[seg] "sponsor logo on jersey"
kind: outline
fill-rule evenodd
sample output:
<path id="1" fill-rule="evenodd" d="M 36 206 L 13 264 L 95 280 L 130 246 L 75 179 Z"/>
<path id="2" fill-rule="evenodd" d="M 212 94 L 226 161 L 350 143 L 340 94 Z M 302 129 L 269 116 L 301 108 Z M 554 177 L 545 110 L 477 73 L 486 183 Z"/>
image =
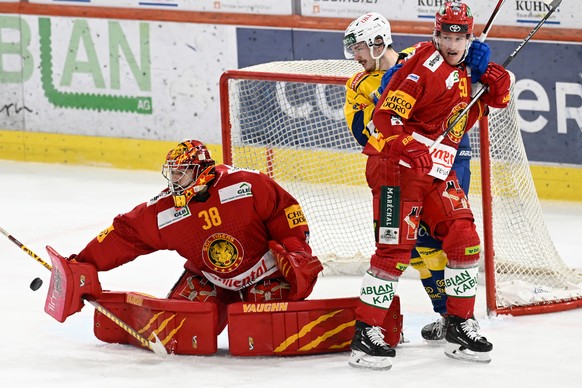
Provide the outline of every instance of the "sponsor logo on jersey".
<path id="1" fill-rule="evenodd" d="M 366 304 L 385 309 L 389 308 L 395 294 L 395 286 L 396 282 L 392 281 L 387 281 L 376 277 L 367 272 L 364 278 L 360 294 L 360 299 Z"/>
<path id="2" fill-rule="evenodd" d="M 453 163 L 456 155 L 456 148 L 439 142 L 435 147 L 431 153 L 431 158 L 433 162 L 433 166 L 431 170 L 428 174 L 429 175 L 442 180 L 445 180 L 450 172 Z M 416 132 L 415 131 L 412 135 L 414 139 L 424 144 L 429 148 L 434 142 L 434 140 L 424 136 Z"/>
<path id="3" fill-rule="evenodd" d="M 100 243 L 104 241 L 103 240 L 114 230 L 113 224 L 106 229 L 100 232 L 97 237 L 97 241 Z"/>
<path id="4" fill-rule="evenodd" d="M 409 74 L 406 79 L 408 79 L 414 82 L 418 82 L 418 81 L 420 78 L 420 76 L 415 74 Z"/>
<path id="5" fill-rule="evenodd" d="M 301 225 L 307 225 L 307 222 L 301 207 L 298 203 L 285 209 L 285 213 L 288 223 L 290 229 L 294 228 Z"/>
<path id="6" fill-rule="evenodd" d="M 445 279 L 445 286 L 447 295 L 451 295 L 464 298 L 476 296 L 478 275 L 478 267 L 474 267 L 472 268 L 462 268 L 464 269 L 447 268 Z"/>
<path id="7" fill-rule="evenodd" d="M 250 183 L 246 182 L 240 182 L 240 183 L 223 188 L 218 190 L 220 201 L 222 204 L 244 198 L 251 197 L 253 196 L 252 191 L 252 187 Z"/>
<path id="8" fill-rule="evenodd" d="M 242 245 L 236 238 L 224 233 L 215 233 L 207 238 L 203 244 L 202 251 L 202 258 L 207 267 L 216 272 L 227 273 L 231 272 L 237 269 L 243 260 L 244 252 Z"/>
<path id="9" fill-rule="evenodd" d="M 381 186 L 380 207 L 380 218 L 378 228 L 378 244 L 398 244 L 399 238 L 400 208 L 400 188 L 396 186 Z"/>
<path id="10" fill-rule="evenodd" d="M 363 78 L 367 76 L 369 74 L 366 72 L 358 72 L 354 77 L 351 83 L 350 88 L 355 91 L 357 91 L 357 87 L 359 83 L 363 80 Z"/>
<path id="11" fill-rule="evenodd" d="M 420 212 L 422 207 L 414 203 L 404 202 L 402 212 L 407 215 L 403 218 L 404 223 L 403 226 L 406 226 L 405 237 L 408 240 L 417 240 L 417 234 L 420 221 Z"/>
<path id="12" fill-rule="evenodd" d="M 445 82 L 445 85 L 448 90 L 450 90 L 454 85 L 454 84 L 459 82 L 459 74 L 458 70 L 453 70 L 455 71 L 451 72 Z"/>
<path id="13" fill-rule="evenodd" d="M 416 102 L 416 99 L 404 92 L 400 90 L 390 91 L 380 109 L 390 110 L 401 116 L 399 117 L 408 118 L 411 110 Z"/>
<path id="14" fill-rule="evenodd" d="M 167 196 L 171 195 L 167 189 L 163 191 L 149 200 L 148 199 L 147 205 L 148 207 L 156 203 L 163 198 L 167 197 Z"/>
<path id="15" fill-rule="evenodd" d="M 442 194 L 443 197 L 449 199 L 452 210 L 454 211 L 462 209 L 468 209 L 470 208 L 468 200 L 457 179 L 447 180 L 445 185 L 445 189 Z"/>
<path id="16" fill-rule="evenodd" d="M 206 271 L 202 271 L 202 274 L 210 281 L 219 287 L 231 290 L 239 290 L 255 283 L 261 279 L 274 273 L 278 270 L 275 259 L 269 251 L 262 256 L 258 262 L 246 271 L 238 275 L 228 278 Z"/>
<path id="17" fill-rule="evenodd" d="M 400 117 L 396 115 L 391 115 L 391 125 L 393 126 L 397 125 L 401 125 L 402 126 L 403 124 Z"/>
<path id="18" fill-rule="evenodd" d="M 179 221 L 191 215 L 189 208 L 187 207 L 182 207 L 178 208 L 172 207 L 157 214 L 158 229 L 161 229 Z"/>
<path id="19" fill-rule="evenodd" d="M 430 56 L 423 64 L 423 66 L 427 68 L 432 72 L 434 73 L 444 61 L 443 57 L 441 55 L 438 51 L 434 51 L 436 52 Z"/>

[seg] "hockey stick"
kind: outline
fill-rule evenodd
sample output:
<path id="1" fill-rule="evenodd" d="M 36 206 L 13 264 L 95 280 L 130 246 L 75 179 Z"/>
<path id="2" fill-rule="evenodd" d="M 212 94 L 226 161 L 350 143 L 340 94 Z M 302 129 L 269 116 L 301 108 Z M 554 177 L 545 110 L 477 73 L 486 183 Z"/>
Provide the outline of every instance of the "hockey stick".
<path id="1" fill-rule="evenodd" d="M 505 69 L 510 64 L 515 57 L 554 12 L 560 4 L 562 0 L 554 0 L 547 4 L 547 0 L 544 2 L 550 7 L 546 14 L 531 31 L 521 42 L 505 61 L 502 65 Z M 467 114 L 470 109 L 487 90 L 487 86 L 483 85 L 468 104 L 459 114 L 455 119 L 445 130 L 442 134 L 438 136 L 429 148 L 429 152 L 431 152 L 435 149 L 437 145 L 441 143 L 445 137 L 463 117 Z"/>
<path id="2" fill-rule="evenodd" d="M 154 332 L 155 342 L 149 340 L 142 335 L 98 302 L 93 297 L 83 297 L 87 302 L 94 306 L 94 308 L 108 318 L 138 341 L 142 345 L 161 357 L 165 358 L 168 354 L 166 349 Z M 6 236 L 9 240 L 19 247 L 26 253 L 50 271 L 52 270 L 52 266 L 37 255 L 31 250 L 7 232 L 7 231 L 0 227 L 0 232 Z"/>
<path id="3" fill-rule="evenodd" d="M 480 42 L 484 42 L 499 12 L 506 0 L 499 0 L 491 15 L 480 36 L 479 39 Z"/>

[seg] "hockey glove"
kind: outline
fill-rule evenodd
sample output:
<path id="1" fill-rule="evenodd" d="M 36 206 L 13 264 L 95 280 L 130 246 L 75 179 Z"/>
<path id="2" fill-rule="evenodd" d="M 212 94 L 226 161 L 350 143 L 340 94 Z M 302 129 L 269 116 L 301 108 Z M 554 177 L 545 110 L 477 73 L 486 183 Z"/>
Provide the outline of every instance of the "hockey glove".
<path id="1" fill-rule="evenodd" d="M 410 166 L 419 175 L 426 175 L 432 169 L 433 163 L 427 146 L 414 139 L 411 135 L 405 134 L 401 134 L 391 141 L 389 150 L 388 151 L 388 157 L 395 163 L 403 162 Z"/>
<path id="2" fill-rule="evenodd" d="M 373 98 L 374 100 L 374 104 L 377 104 L 378 101 L 383 92 L 386 88 L 391 79 L 396 71 L 397 71 L 402 67 L 402 63 L 399 63 L 393 66 L 384 73 L 381 80 L 381 84 L 380 86 L 374 94 Z"/>
<path id="3" fill-rule="evenodd" d="M 509 74 L 501 65 L 492 62 L 488 65 L 487 69 L 480 80 L 483 84 L 488 86 L 488 91 L 482 95 L 481 100 L 491 107 L 496 108 L 505 108 L 508 104 L 510 100 L 510 86 L 511 82 Z"/>
<path id="4" fill-rule="evenodd" d="M 81 263 L 77 262 L 73 259 L 68 259 L 60 255 L 52 248 L 47 245 L 47 251 L 52 261 L 51 278 L 45 306 L 45 312 L 60 322 L 64 322 L 67 317 L 81 310 L 83 306 L 83 298 L 88 296 L 97 299 L 103 293 L 99 282 L 96 267 L 89 263 Z"/>
<path id="5" fill-rule="evenodd" d="M 291 300 L 300 300 L 306 298 L 311 292 L 315 284 L 318 275 L 323 269 L 322 265 L 317 257 L 311 255 L 306 252 L 290 252 L 282 245 L 275 241 L 269 241 L 269 248 L 276 260 L 279 269 L 282 274 L 291 287 L 288 297 Z"/>
<path id="6" fill-rule="evenodd" d="M 489 47 L 486 43 L 474 40 L 469 48 L 467 56 L 465 59 L 465 64 L 471 68 L 471 77 L 472 83 L 477 83 L 485 72 L 488 66 L 491 51 Z"/>

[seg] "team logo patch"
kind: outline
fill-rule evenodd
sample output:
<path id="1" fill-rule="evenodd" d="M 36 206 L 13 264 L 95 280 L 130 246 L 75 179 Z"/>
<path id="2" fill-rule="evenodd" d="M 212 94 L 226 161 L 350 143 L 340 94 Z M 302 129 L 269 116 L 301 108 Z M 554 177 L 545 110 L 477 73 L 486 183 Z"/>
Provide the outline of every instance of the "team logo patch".
<path id="1" fill-rule="evenodd" d="M 288 223 L 290 229 L 294 228 L 301 225 L 307 225 L 307 222 L 300 205 L 296 204 L 289 207 L 285 209 L 285 213 Z"/>
<path id="2" fill-rule="evenodd" d="M 191 215 L 190 211 L 188 207 L 182 207 L 178 208 L 172 207 L 157 214 L 157 218 L 158 224 L 158 228 L 161 229 L 181 220 L 182 219 L 190 216 Z"/>
<path id="3" fill-rule="evenodd" d="M 388 110 L 392 111 L 401 117 L 405 118 L 409 118 L 410 111 L 416 103 L 416 99 L 405 92 L 399 90 L 394 91 L 390 91 L 380 109 Z"/>
<path id="4" fill-rule="evenodd" d="M 114 229 L 113 225 L 111 225 L 111 226 L 104 230 L 100 232 L 98 236 L 97 237 L 98 242 L 101 243 Z"/>
<path id="5" fill-rule="evenodd" d="M 236 238 L 224 233 L 215 233 L 207 238 L 203 245 L 202 252 L 202 257 L 207 267 L 216 272 L 227 273 L 231 272 L 238 268 L 242 261 L 244 252 L 241 244 Z"/>
<path id="6" fill-rule="evenodd" d="M 469 115 L 464 115 L 455 125 L 447 135 L 447 136 L 453 143 L 458 144 L 465 132 L 467 123 L 467 116 Z M 444 129 L 449 127 L 451 123 L 455 120 L 464 109 L 468 105 L 464 102 L 457 105 L 453 108 L 451 113 L 445 122 Z"/>
<path id="7" fill-rule="evenodd" d="M 218 190 L 220 201 L 222 204 L 236 200 L 244 198 L 253 196 L 252 191 L 252 187 L 250 183 L 246 182 L 240 182 L 240 183 L 223 188 Z"/>

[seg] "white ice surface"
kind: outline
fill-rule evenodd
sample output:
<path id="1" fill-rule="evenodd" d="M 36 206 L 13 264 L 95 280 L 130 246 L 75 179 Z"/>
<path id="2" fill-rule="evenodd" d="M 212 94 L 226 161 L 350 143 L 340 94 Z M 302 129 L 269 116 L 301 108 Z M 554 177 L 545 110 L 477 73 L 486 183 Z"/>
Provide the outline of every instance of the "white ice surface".
<path id="1" fill-rule="evenodd" d="M 386 371 L 358 370 L 347 366 L 348 353 L 282 358 L 236 358 L 229 355 L 225 332 L 219 338 L 219 353 L 213 356 L 169 356 L 165 361 L 150 352 L 129 346 L 101 343 L 92 333 L 93 308 L 89 305 L 61 325 L 43 312 L 49 277 L 49 272 L 5 237 L 0 235 L 0 387 L 254 387 L 499 387 L 582 387 L 582 309 L 556 313 L 520 317 L 500 316 L 486 317 L 483 286 L 479 288 L 476 312 L 484 335 L 494 343 L 493 361 L 485 366 L 451 360 L 444 356 L 442 348 L 422 343 L 419 332 L 421 327 L 436 318 L 418 281 L 412 275 L 401 279 L 399 288 L 404 316 L 405 336 L 410 342 L 398 347 L 392 370 Z M 50 245 L 65 255 L 77 252 L 100 231 L 109 225 L 114 216 L 155 195 L 166 184 L 159 173 L 57 165 L 0 161 L 0 225 L 43 259 L 48 260 L 44 246 Z M 146 292 L 163 298 L 180 273 L 183 260 L 170 252 L 158 252 L 101 275 L 101 281 L 105 289 Z M 552 202 L 544 201 L 542 205 L 549 230 L 563 259 L 572 267 L 582 268 L 580 241 L 582 229 L 582 203 Z M 316 286 L 312 298 L 327 298 L 357 295 L 361 277 L 323 277 Z M 38 292 L 30 291 L 29 284 L 36 277 L 40 277 L 46 282 Z"/>

